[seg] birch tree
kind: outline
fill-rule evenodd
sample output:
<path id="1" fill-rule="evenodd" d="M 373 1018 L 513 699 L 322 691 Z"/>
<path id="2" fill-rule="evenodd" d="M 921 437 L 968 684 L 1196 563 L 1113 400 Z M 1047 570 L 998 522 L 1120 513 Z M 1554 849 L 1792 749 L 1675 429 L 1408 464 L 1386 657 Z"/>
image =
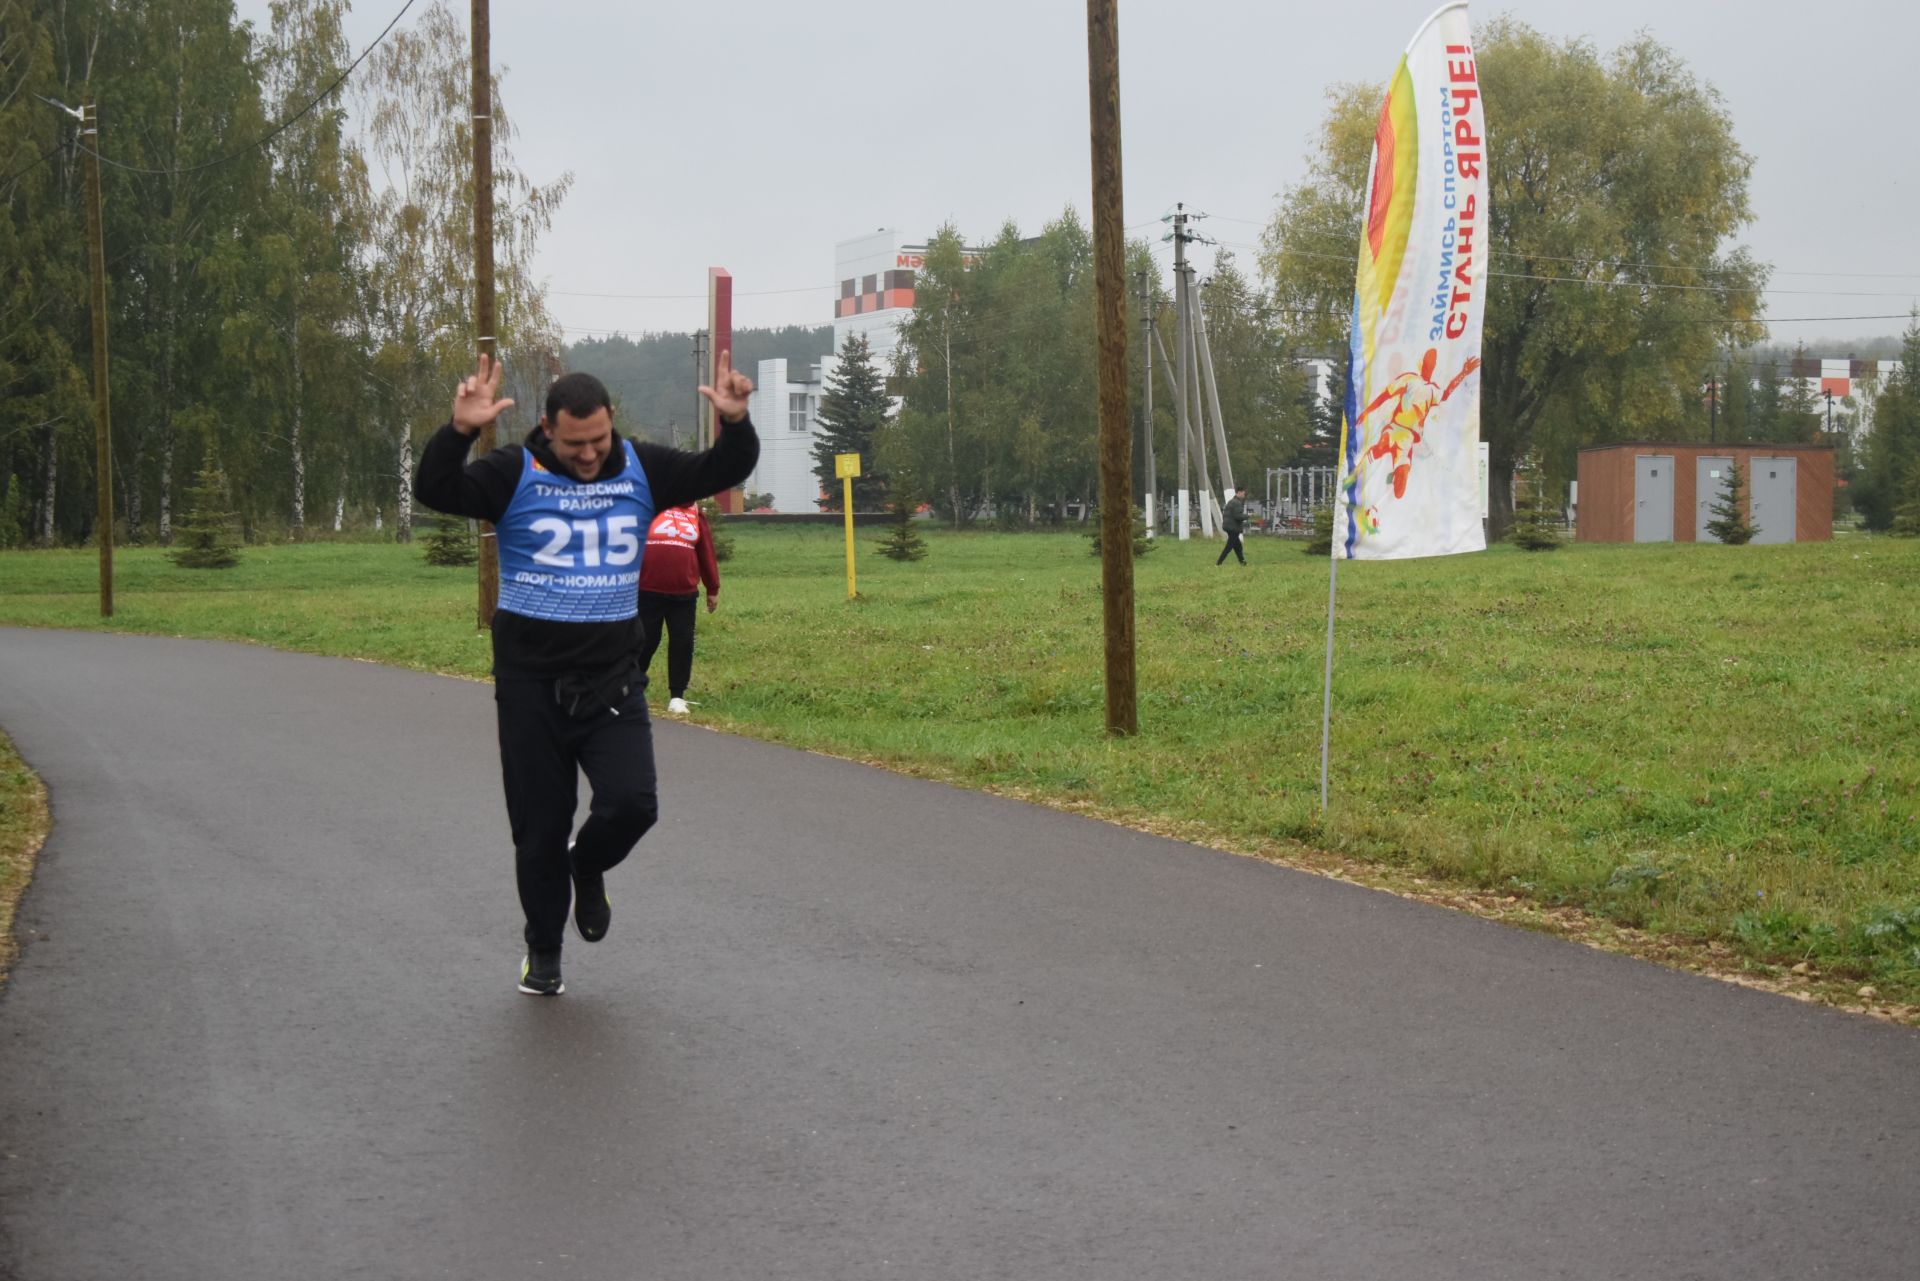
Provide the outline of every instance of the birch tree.
<path id="1" fill-rule="evenodd" d="M 375 190 L 370 207 L 370 257 L 365 265 L 375 399 L 393 442 L 396 539 L 410 540 L 413 443 L 443 419 L 448 390 L 474 359 L 473 219 L 470 54 L 466 30 L 442 0 L 435 0 L 410 30 L 394 32 L 366 63 L 359 97 L 365 113 L 365 145 Z M 495 268 L 499 349 L 511 372 L 538 350 L 559 350 L 559 336 L 532 270 L 533 252 L 573 181 L 569 173 L 538 186 L 515 166 L 510 147 L 516 135 L 495 75 L 493 85 Z"/>

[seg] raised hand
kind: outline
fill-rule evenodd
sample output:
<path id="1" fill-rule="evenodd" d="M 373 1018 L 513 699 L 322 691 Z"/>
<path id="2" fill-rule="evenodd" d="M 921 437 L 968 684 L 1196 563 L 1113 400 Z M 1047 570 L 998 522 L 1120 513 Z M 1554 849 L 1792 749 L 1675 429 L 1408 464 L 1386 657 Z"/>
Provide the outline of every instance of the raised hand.
<path id="1" fill-rule="evenodd" d="M 738 422 L 747 417 L 749 398 L 754 389 L 752 380 L 731 368 L 731 352 L 723 349 L 719 354 L 718 366 L 713 386 L 700 385 L 698 392 L 710 401 L 721 418 L 728 423 Z"/>
<path id="2" fill-rule="evenodd" d="M 485 353 L 478 356 L 475 374 L 462 380 L 456 390 L 451 417 L 455 428 L 470 437 L 516 403 L 512 399 L 496 400 L 503 373 L 502 366 Z"/>

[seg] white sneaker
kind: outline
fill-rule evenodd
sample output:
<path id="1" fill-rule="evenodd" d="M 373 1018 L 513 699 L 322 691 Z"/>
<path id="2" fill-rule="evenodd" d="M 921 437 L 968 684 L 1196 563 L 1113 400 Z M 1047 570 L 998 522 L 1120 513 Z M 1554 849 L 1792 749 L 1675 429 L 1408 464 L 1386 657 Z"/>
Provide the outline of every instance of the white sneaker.
<path id="1" fill-rule="evenodd" d="M 674 715 L 689 715 L 689 705 L 683 698 L 671 698 L 668 704 L 668 713 Z"/>

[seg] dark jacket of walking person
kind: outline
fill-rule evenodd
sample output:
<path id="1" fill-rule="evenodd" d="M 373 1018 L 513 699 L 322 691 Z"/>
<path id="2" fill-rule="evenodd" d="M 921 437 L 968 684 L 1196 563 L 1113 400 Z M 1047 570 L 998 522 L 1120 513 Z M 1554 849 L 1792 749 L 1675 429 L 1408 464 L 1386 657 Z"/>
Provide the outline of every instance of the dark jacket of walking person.
<path id="1" fill-rule="evenodd" d="M 693 663 L 699 589 L 705 585 L 707 613 L 715 611 L 721 583 L 710 524 L 696 505 L 663 509 L 655 518 L 648 531 L 640 578 L 638 606 L 643 635 L 639 666 L 646 672 L 660 643 L 663 624 L 668 638 L 668 713 L 682 716 L 690 711 L 685 699 Z"/>
<path id="2" fill-rule="evenodd" d="M 486 356 L 456 390 L 450 421 L 426 443 L 415 480 L 415 495 L 429 508 L 493 522 L 498 539 L 501 593 L 492 624 L 493 669 L 501 765 L 525 926 L 520 991 L 545 996 L 562 992 L 561 945 L 570 908 L 583 941 L 599 941 L 610 927 L 611 908 L 603 880 L 655 823 L 658 812 L 652 740 L 638 655 L 641 639 L 637 600 L 647 533 L 658 510 L 692 502 L 743 482 L 757 464 L 760 441 L 746 413 L 752 382 L 730 368 L 730 353 L 722 352 L 714 386 L 699 389 L 715 406 L 719 424 L 714 447 L 698 454 L 618 436 L 607 388 L 589 374 L 567 374 L 552 384 L 540 422 L 523 440 L 466 463 L 474 436 L 514 402 L 497 398 L 501 370 Z M 574 833 L 578 777 L 584 772 L 591 790 L 589 817 Z"/>
<path id="3" fill-rule="evenodd" d="M 1226 535 L 1226 544 L 1216 562 L 1216 566 L 1223 563 L 1229 553 L 1234 554 L 1242 565 L 1246 564 L 1241 537 L 1246 524 L 1245 507 L 1246 488 L 1237 486 L 1235 494 L 1224 506 L 1222 512 L 1222 528 Z"/>

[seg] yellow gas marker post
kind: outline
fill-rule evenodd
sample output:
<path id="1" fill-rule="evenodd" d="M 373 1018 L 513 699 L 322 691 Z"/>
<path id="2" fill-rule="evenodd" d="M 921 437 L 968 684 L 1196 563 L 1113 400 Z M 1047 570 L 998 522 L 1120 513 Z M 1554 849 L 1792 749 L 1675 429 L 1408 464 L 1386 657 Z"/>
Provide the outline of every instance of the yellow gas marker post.
<path id="1" fill-rule="evenodd" d="M 835 454 L 835 474 L 843 482 L 843 508 L 845 515 L 846 555 L 848 600 L 856 598 L 856 582 L 852 484 L 852 479 L 861 475 L 861 456 L 857 453 Z"/>

